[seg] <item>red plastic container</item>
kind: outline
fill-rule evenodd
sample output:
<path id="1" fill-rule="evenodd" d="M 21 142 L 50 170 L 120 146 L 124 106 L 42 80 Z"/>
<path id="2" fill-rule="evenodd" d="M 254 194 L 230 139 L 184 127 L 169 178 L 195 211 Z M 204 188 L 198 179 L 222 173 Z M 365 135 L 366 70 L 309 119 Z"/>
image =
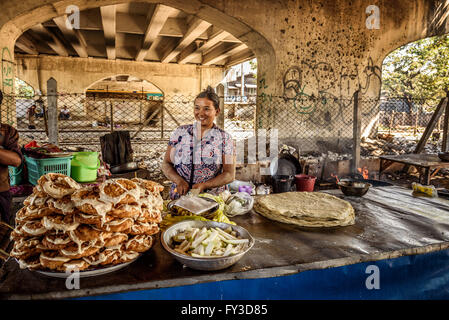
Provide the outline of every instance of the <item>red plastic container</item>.
<path id="1" fill-rule="evenodd" d="M 311 176 L 304 174 L 295 175 L 296 190 L 298 191 L 302 191 L 313 192 L 314 190 L 314 185 L 316 180 L 316 176 Z"/>

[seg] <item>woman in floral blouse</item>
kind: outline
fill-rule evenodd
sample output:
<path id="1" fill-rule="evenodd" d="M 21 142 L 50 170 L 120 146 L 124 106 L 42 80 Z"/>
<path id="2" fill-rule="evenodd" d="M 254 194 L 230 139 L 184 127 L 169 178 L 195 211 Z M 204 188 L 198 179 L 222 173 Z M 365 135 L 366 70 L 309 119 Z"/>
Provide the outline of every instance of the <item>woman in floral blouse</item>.
<path id="1" fill-rule="evenodd" d="M 235 150 L 232 138 L 229 134 L 215 125 L 214 121 L 219 112 L 219 97 L 209 85 L 206 90 L 200 93 L 194 100 L 194 116 L 196 121 L 192 124 L 180 126 L 171 134 L 164 160 L 162 166 L 162 170 L 168 179 L 173 182 L 170 192 L 170 199 L 176 199 L 185 194 L 191 189 L 199 189 L 199 192 L 209 192 L 217 194 L 225 190 L 227 184 L 235 180 Z"/>

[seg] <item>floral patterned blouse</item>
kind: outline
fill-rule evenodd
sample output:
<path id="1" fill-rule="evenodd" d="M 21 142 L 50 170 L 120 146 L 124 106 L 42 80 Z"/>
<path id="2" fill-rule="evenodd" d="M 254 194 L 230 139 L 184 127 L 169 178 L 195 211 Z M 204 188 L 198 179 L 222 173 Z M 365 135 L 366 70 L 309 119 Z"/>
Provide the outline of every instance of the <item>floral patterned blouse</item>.
<path id="1" fill-rule="evenodd" d="M 171 133 L 168 145 L 174 147 L 174 153 L 171 160 L 177 173 L 188 183 L 190 183 L 192 167 L 194 170 L 192 185 L 207 181 L 217 176 L 222 173 L 222 169 L 223 155 L 235 155 L 234 143 L 230 134 L 219 128 L 214 124 L 212 128 L 206 132 L 201 140 L 199 127 L 195 130 L 194 124 L 180 126 Z M 175 199 L 179 198 L 179 194 L 175 192 L 176 184 L 173 183 L 170 190 L 170 198 Z M 226 186 L 216 187 L 205 191 L 218 194 L 226 189 Z"/>

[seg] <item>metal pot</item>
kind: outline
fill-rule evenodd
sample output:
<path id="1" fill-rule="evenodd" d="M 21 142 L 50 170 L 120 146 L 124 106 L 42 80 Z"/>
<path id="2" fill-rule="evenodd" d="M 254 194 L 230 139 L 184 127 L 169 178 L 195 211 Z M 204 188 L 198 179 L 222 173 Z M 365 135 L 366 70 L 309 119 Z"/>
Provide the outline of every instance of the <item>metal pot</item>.
<path id="1" fill-rule="evenodd" d="M 442 161 L 447 162 L 449 161 L 449 152 L 441 152 L 437 154 L 439 155 L 438 156 Z"/>
<path id="2" fill-rule="evenodd" d="M 125 173 L 132 172 L 138 170 L 138 166 L 137 162 L 130 162 L 116 166 L 111 167 L 110 171 L 114 174 Z"/>
<path id="3" fill-rule="evenodd" d="M 343 193 L 347 196 L 355 196 L 360 197 L 364 196 L 372 185 L 370 183 L 353 181 L 339 181 L 338 185 Z"/>

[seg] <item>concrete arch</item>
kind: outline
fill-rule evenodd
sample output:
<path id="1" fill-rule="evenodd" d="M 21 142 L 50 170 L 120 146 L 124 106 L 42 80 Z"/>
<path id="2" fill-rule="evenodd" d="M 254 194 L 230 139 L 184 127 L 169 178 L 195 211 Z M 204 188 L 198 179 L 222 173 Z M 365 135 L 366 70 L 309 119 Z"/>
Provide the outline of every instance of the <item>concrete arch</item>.
<path id="1" fill-rule="evenodd" d="M 15 40 L 25 31 L 34 25 L 65 14 L 66 8 L 70 5 L 76 5 L 81 10 L 110 5 L 132 2 L 160 3 L 180 10 L 209 22 L 228 32 L 246 44 L 254 52 L 258 59 L 261 72 L 268 69 L 275 64 L 276 58 L 275 52 L 273 46 L 258 32 L 239 19 L 235 18 L 232 13 L 226 13 L 226 6 L 217 4 L 215 8 L 212 4 L 197 0 L 186 1 L 182 0 L 142 0 L 138 1 L 124 0 L 65 0 L 61 1 L 55 0 L 34 0 L 32 1 L 25 1 L 18 5 L 14 2 L 10 2 L 5 5 L 3 12 L 0 16 L 0 47 L 14 48 Z M 274 81 L 274 74 L 266 72 L 265 77 L 266 82 Z M 263 68 L 264 64 L 267 64 L 267 68 Z"/>

